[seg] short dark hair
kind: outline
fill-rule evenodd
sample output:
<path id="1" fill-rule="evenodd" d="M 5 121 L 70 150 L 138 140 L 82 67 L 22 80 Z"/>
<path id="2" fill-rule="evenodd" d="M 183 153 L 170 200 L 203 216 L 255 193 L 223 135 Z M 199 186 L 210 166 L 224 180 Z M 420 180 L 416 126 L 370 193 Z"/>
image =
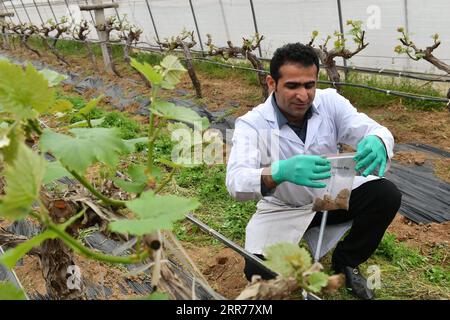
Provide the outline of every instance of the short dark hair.
<path id="1" fill-rule="evenodd" d="M 318 73 L 319 69 L 319 59 L 313 48 L 309 46 L 299 43 L 289 43 L 277 49 L 274 54 L 271 60 L 270 65 L 270 74 L 275 81 L 277 83 L 281 76 L 280 71 L 281 66 L 288 64 L 299 64 L 305 67 L 316 65 Z"/>

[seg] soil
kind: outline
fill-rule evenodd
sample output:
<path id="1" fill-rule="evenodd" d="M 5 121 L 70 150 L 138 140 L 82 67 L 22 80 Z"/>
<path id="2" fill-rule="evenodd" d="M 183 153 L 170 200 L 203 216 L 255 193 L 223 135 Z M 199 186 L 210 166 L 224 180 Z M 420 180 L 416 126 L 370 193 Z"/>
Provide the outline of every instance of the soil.
<path id="1" fill-rule="evenodd" d="M 349 189 L 341 189 L 334 200 L 331 195 L 325 194 L 323 198 L 316 198 L 314 202 L 312 210 L 315 211 L 325 211 L 336 210 L 341 209 L 348 210 L 349 201 L 350 195 Z"/>
<path id="2" fill-rule="evenodd" d="M 405 165 L 413 165 L 422 166 L 425 162 L 427 160 L 431 159 L 435 159 L 438 157 L 434 157 L 424 153 L 418 152 L 400 152 L 402 151 L 395 153 L 393 159 Z"/>
<path id="3" fill-rule="evenodd" d="M 397 104 L 386 106 L 377 109 L 373 108 L 362 111 L 389 129 L 392 133 L 395 139 L 396 143 L 418 142 L 436 147 L 446 151 L 450 152 L 450 115 L 448 111 L 426 111 L 413 109 Z"/>
<path id="4" fill-rule="evenodd" d="M 395 153 L 393 159 L 405 165 L 410 166 L 421 166 L 427 163 L 432 165 L 434 169 L 434 174 L 445 182 L 450 183 L 450 158 L 446 158 L 438 155 L 428 153 L 418 152 L 412 152 L 400 151 Z"/>
<path id="5" fill-rule="evenodd" d="M 113 267 L 105 264 L 90 260 L 75 254 L 75 264 L 80 267 L 81 274 L 85 283 L 92 283 L 98 286 L 102 285 L 108 288 L 113 292 L 109 296 L 106 292 L 98 294 L 97 299 L 109 299 L 120 300 L 129 299 L 135 296 L 125 281 L 125 279 L 132 279 L 136 280 L 140 277 L 132 276 L 128 276 L 125 271 L 117 267 Z M 35 256 L 30 256 L 26 255 L 23 260 L 23 264 L 14 269 L 26 292 L 31 295 L 37 293 L 44 295 L 46 294 L 46 284 L 42 274 L 39 257 Z M 123 288 L 128 293 L 122 293 Z"/>
<path id="6" fill-rule="evenodd" d="M 413 248 L 419 249 L 422 254 L 426 256 L 437 246 L 443 246 L 448 248 L 450 253 L 450 221 L 442 223 L 418 224 L 399 214 L 397 214 L 387 231 L 395 234 L 397 240 Z"/>
<path id="7" fill-rule="evenodd" d="M 244 268 L 244 259 L 237 253 L 231 249 L 222 247 L 220 248 L 207 246 L 203 247 L 199 247 L 190 243 L 183 243 L 187 252 L 199 268 L 213 289 L 228 299 L 235 299 L 246 286 L 247 286 L 248 282 L 243 272 Z"/>

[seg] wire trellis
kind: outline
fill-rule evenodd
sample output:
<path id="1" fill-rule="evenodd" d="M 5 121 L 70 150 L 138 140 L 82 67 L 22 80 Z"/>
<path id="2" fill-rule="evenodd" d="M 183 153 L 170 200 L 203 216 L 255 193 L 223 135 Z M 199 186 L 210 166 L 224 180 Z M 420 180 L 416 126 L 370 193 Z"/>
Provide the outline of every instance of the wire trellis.
<path id="1" fill-rule="evenodd" d="M 427 74 L 423 73 L 360 67 L 343 65 L 345 66 L 337 66 L 339 70 L 350 71 L 355 71 L 382 75 L 408 78 L 432 82 L 437 82 L 450 83 L 450 75 Z M 449 103 L 450 99 L 419 95 L 383 89 L 361 84 L 342 82 L 338 83 L 319 79 L 318 83 L 342 86 L 349 86 L 367 89 L 391 95 L 426 101 Z M 200 56 L 193 59 L 209 63 L 231 68 L 256 72 L 261 72 L 252 68 L 215 61 L 205 58 L 205 53 L 202 42 L 197 19 L 196 20 L 195 8 L 191 0 L 189 0 L 190 7 L 200 44 L 201 50 L 191 50 Z M 137 45 L 132 45 L 133 48 L 145 51 L 151 51 L 156 52 L 161 50 L 160 45 L 155 45 L 145 42 L 139 42 L 139 44 L 146 44 L 146 46 Z M 27 7 L 34 6 L 42 23 L 44 22 L 41 14 L 35 0 L 31 3 L 25 6 L 23 0 L 19 0 L 28 20 L 32 23 Z M 160 40 L 153 14 L 148 0 L 145 1 L 148 11 L 157 40 Z M 249 0 L 255 31 L 258 31 L 257 21 L 254 8 L 253 1 Z M 9 3 L 13 10 L 18 21 L 23 24 L 13 0 Z M 56 22 L 58 21 L 51 1 L 47 0 L 48 5 Z M 57 2 L 65 5 L 73 21 L 73 17 L 67 0 Z M 123 21 L 119 14 L 118 8 L 114 8 L 117 19 L 121 22 Z M 120 41 L 108 41 L 110 45 L 124 44 Z M 89 39 L 89 42 L 99 44 L 104 42 L 95 39 Z M 95 20 L 91 11 L 89 11 L 93 24 L 95 25 Z M 4 10 L 9 10 L 3 1 L 2 1 Z M 339 9 L 340 19 L 342 21 L 341 12 Z M 73 41 L 78 41 L 71 38 L 69 39 Z M 268 59 L 260 58 L 266 61 L 270 59 Z M 83 1 L 88 4 L 88 0 Z M 74 2 L 78 5 L 78 0 Z M 68 38 L 59 38 L 63 40 Z"/>

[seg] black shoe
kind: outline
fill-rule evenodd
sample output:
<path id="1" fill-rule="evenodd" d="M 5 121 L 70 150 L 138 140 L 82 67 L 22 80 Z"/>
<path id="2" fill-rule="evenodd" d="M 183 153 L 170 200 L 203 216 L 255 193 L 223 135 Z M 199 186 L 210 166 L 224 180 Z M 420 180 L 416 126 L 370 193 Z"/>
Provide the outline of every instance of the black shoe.
<path id="1" fill-rule="evenodd" d="M 361 299 L 368 300 L 372 300 L 374 297 L 374 290 L 367 288 L 367 281 L 361 274 L 358 268 L 354 268 L 349 266 L 345 266 L 341 267 L 333 266 L 335 272 L 344 274 L 346 279 L 346 287 L 352 294 Z"/>

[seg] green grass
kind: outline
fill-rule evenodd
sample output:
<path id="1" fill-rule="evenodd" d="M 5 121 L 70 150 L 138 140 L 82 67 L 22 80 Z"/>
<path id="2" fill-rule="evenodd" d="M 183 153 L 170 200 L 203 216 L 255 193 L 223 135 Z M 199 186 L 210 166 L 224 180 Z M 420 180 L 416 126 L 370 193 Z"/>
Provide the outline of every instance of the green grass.
<path id="1" fill-rule="evenodd" d="M 110 128 L 114 127 L 119 129 L 120 135 L 121 138 L 126 140 L 140 137 L 144 135 L 143 128 L 141 124 L 134 120 L 128 117 L 122 112 L 109 112 L 104 116 L 105 118 L 102 124 L 101 123 L 101 127 Z"/>
<path id="2" fill-rule="evenodd" d="M 210 227 L 221 233 L 232 240 L 242 245 L 245 238 L 245 227 L 252 214 L 256 211 L 256 201 L 237 202 L 229 195 L 225 185 L 225 177 L 226 169 L 224 165 L 219 165 L 209 166 L 203 165 L 194 168 L 190 168 L 182 171 L 176 176 L 177 183 L 180 187 L 191 190 L 191 194 L 196 197 L 201 202 L 201 206 L 195 213 L 196 216 Z M 187 241 L 191 240 L 197 242 L 198 233 L 196 228 L 192 229 L 184 225 L 184 229 L 180 227 L 177 232 L 181 239 Z M 187 230 L 193 231 L 190 234 L 185 231 Z"/>
<path id="3" fill-rule="evenodd" d="M 394 234 L 386 233 L 383 238 L 377 250 L 368 261 L 360 266 L 360 271 L 368 277 L 372 274 L 367 272 L 369 266 L 374 265 L 378 267 L 381 272 L 381 287 L 375 290 L 376 295 L 376 299 L 450 299 L 450 271 L 448 266 L 442 258 L 448 254 L 448 247 L 435 248 L 435 250 L 431 256 L 423 256 L 417 249 L 409 247 L 405 244 L 397 241 Z M 341 288 L 337 294 L 331 295 L 324 295 L 324 299 L 356 299 L 345 288 Z M 331 253 L 320 261 L 326 266 L 326 271 L 330 272 L 331 257 Z"/>
<path id="4" fill-rule="evenodd" d="M 364 109 L 377 108 L 397 103 L 405 106 L 409 108 L 424 110 L 442 110 L 446 107 L 444 103 L 440 103 L 399 97 L 367 89 L 343 86 L 341 94 L 351 101 L 353 105 L 359 109 Z M 348 76 L 346 82 L 357 84 L 361 84 L 382 89 L 436 97 L 443 97 L 443 94 L 433 88 L 431 83 L 422 86 L 418 86 L 421 82 L 405 79 L 399 80 L 393 77 L 382 77 L 375 75 L 365 75 L 352 72 Z M 331 86 L 320 83 L 319 88 L 326 88 Z M 324 80 L 328 80 L 322 73 L 319 79 Z M 342 75 L 342 82 L 344 80 Z"/>
<path id="5" fill-rule="evenodd" d="M 259 86 L 259 81 L 256 72 L 250 70 L 236 69 L 229 67 L 222 66 L 217 64 L 200 61 L 196 60 L 198 61 L 194 61 L 194 68 L 200 72 L 208 75 L 218 79 L 226 79 L 230 77 L 241 76 L 248 85 Z M 208 58 L 219 63 L 226 64 L 248 68 L 253 68 L 249 62 L 236 59 L 231 59 L 228 61 L 224 61 L 217 57 L 210 57 Z"/>

